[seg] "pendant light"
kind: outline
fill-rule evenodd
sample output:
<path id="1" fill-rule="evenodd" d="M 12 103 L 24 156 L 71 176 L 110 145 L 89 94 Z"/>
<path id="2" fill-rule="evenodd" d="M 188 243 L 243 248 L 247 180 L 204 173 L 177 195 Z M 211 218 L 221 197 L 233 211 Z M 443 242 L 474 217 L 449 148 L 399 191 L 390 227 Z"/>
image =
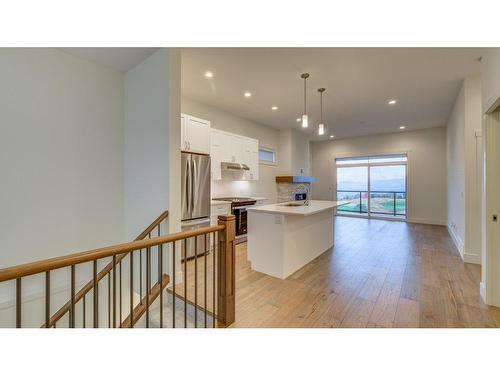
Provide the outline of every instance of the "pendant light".
<path id="1" fill-rule="evenodd" d="M 318 91 L 320 94 L 320 121 L 318 129 L 318 135 L 324 135 L 325 131 L 324 130 L 324 126 L 322 117 L 323 103 L 322 99 L 323 93 L 327 90 L 324 88 L 319 88 Z"/>
<path id="2" fill-rule="evenodd" d="M 301 76 L 302 79 L 304 79 L 304 111 L 302 117 L 302 128 L 307 128 L 308 126 L 308 118 L 306 109 L 307 101 L 307 93 L 306 88 L 307 90 L 306 81 L 309 76 L 309 73 L 303 73 Z"/>

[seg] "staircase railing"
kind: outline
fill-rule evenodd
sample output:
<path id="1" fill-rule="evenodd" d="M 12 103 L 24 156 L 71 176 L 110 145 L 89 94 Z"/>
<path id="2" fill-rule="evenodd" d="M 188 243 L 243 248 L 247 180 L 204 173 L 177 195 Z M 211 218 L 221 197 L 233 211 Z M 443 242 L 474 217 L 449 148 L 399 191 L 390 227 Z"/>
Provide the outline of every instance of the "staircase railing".
<path id="1" fill-rule="evenodd" d="M 161 232 L 161 225 L 168 217 L 168 211 L 165 211 L 156 219 L 142 232 L 133 240 L 136 241 L 142 240 L 149 237 L 150 239 L 155 229 L 159 237 Z M 68 301 L 53 315 L 47 323 L 43 324 L 41 328 L 51 328 L 71 310 L 71 301 Z M 79 291 L 75 295 L 75 299 L 74 303 L 78 303 L 83 298 L 93 289 L 94 284 L 92 280 L 91 280 Z M 98 272 L 97 277 L 98 282 L 111 273 L 113 269 L 113 260 L 101 270 Z M 121 272 L 121 261 L 129 254 L 122 254 L 117 256 L 115 260 Z"/>
<path id="2" fill-rule="evenodd" d="M 68 319 L 67 327 L 87 327 L 89 319 L 95 328 L 104 326 L 113 327 L 155 326 L 159 328 L 181 326 L 188 327 L 209 326 L 208 321 L 210 317 L 212 327 L 230 325 L 235 320 L 235 224 L 233 215 L 219 216 L 218 225 L 163 236 L 151 237 L 152 232 L 160 227 L 160 223 L 154 223 L 140 235 L 149 237 L 136 241 L 21 265 L 0 270 L 0 283 L 15 281 L 15 327 L 23 328 L 23 280 L 31 275 L 44 274 L 44 303 L 45 327 L 61 327 L 60 320 L 65 315 Z M 65 304 L 52 316 L 51 309 L 51 273 L 63 269 L 69 269 L 68 281 L 70 293 L 70 304 Z M 76 277 L 82 278 L 84 265 L 91 265 L 92 273 L 88 282 L 76 294 Z M 188 259 L 188 244 L 194 241 L 195 255 L 194 259 Z M 99 262 L 107 259 L 112 261 L 99 271 Z M 86 296 L 92 291 L 92 299 L 87 302 Z M 123 293 L 123 285 L 128 286 L 128 293 Z M 154 313 L 160 315 L 154 324 Z M 204 317 L 203 324 L 198 320 L 199 316 Z M 159 298 L 158 306 L 151 306 Z M 182 276 L 177 277 L 176 272 L 181 272 Z"/>

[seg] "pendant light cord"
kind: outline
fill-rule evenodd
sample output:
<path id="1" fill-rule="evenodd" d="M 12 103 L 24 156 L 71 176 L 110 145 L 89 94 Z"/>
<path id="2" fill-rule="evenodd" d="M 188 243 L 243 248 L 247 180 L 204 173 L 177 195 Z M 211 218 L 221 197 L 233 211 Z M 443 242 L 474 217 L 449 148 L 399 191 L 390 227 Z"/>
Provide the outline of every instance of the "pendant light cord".
<path id="1" fill-rule="evenodd" d="M 306 96 L 307 98 L 306 84 L 307 78 L 304 78 L 304 114 L 306 114 Z"/>

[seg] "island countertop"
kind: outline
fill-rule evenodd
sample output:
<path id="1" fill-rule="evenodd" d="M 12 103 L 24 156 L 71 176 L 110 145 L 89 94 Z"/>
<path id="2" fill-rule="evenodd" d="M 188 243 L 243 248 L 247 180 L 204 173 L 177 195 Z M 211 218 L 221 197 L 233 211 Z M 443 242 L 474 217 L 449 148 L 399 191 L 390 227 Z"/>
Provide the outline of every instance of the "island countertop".
<path id="1" fill-rule="evenodd" d="M 310 200 L 309 205 L 291 206 L 287 206 L 287 204 L 292 203 L 299 203 L 297 202 L 289 202 L 266 205 L 257 206 L 248 208 L 247 211 L 254 212 L 291 215 L 296 215 L 307 216 L 315 214 L 324 211 L 329 210 L 348 203 L 348 202 L 331 201 L 315 200 Z"/>

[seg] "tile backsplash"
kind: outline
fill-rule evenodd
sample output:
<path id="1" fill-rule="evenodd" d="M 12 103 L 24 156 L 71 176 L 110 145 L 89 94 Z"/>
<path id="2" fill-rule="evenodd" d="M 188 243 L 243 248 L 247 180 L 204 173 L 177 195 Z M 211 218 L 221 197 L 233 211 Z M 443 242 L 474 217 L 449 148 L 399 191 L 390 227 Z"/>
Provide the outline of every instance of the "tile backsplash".
<path id="1" fill-rule="evenodd" d="M 295 200 L 295 193 L 305 193 L 309 190 L 309 199 L 311 196 L 311 189 L 312 187 L 311 183 L 277 183 L 277 199 L 278 203 L 281 203 Z"/>

